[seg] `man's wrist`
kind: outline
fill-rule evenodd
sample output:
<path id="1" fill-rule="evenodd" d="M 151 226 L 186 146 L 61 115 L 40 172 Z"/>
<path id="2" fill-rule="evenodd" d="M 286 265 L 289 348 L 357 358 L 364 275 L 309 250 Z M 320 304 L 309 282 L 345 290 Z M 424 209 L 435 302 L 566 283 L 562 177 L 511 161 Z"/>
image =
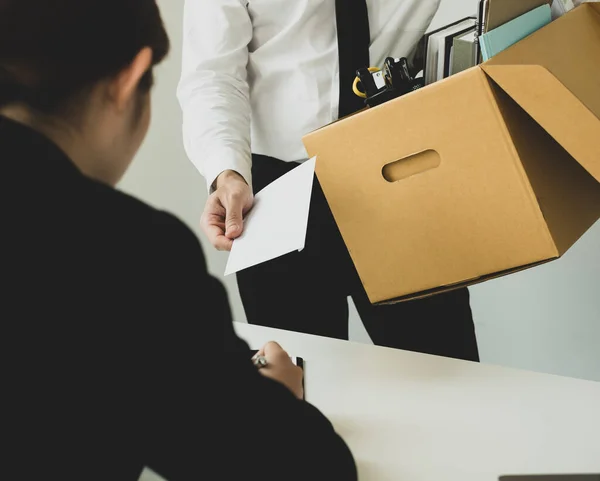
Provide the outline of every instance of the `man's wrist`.
<path id="1" fill-rule="evenodd" d="M 214 183 L 213 188 L 217 189 L 225 182 L 232 180 L 237 180 L 246 183 L 246 181 L 242 175 L 237 172 L 233 170 L 225 170 L 218 175 Z"/>

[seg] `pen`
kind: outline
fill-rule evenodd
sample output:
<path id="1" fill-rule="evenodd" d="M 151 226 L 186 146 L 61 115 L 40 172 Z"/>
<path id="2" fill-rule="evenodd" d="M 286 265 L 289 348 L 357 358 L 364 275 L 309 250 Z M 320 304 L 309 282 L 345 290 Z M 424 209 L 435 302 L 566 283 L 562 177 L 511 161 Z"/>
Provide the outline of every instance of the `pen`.
<path id="1" fill-rule="evenodd" d="M 252 358 L 253 365 L 258 368 L 256 369 L 261 369 L 267 366 L 268 363 L 266 357 L 258 354 L 257 352 Z"/>

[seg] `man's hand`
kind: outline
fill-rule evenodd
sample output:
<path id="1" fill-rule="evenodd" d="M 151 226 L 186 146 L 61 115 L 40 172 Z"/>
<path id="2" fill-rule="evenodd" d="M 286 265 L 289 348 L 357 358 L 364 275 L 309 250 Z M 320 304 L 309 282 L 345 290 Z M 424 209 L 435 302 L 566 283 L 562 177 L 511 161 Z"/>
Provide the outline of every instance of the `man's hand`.
<path id="1" fill-rule="evenodd" d="M 211 243 L 219 250 L 230 251 L 234 240 L 243 233 L 243 218 L 253 205 L 253 195 L 251 189 L 245 181 L 243 177 L 234 171 L 228 170 L 220 174 L 215 183 L 215 190 L 208 199 L 201 220 L 201 227 Z"/>
<path id="2" fill-rule="evenodd" d="M 276 381 L 284 385 L 299 399 L 303 399 L 303 388 L 302 383 L 303 373 L 302 369 L 294 364 L 287 353 L 282 348 L 277 342 L 268 342 L 257 354 L 265 357 L 267 361 L 267 365 L 258 371 L 263 375 Z"/>

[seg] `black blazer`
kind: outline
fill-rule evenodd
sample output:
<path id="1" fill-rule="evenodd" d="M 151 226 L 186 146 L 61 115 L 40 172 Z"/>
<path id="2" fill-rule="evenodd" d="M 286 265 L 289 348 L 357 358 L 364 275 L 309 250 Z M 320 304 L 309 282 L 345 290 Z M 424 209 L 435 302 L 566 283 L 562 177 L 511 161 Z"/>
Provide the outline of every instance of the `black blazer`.
<path id="1" fill-rule="evenodd" d="M 1 479 L 136 480 L 145 465 L 170 481 L 205 480 L 353 480 L 357 476 L 352 456 L 325 417 L 309 404 L 296 400 L 286 388 L 259 375 L 249 359 L 248 346 L 234 334 L 227 297 L 223 286 L 208 274 L 202 250 L 195 236 L 177 219 L 83 175 L 57 146 L 31 129 L 0 117 L 0 157 L 2 172 L 2 336 L 2 446 Z"/>

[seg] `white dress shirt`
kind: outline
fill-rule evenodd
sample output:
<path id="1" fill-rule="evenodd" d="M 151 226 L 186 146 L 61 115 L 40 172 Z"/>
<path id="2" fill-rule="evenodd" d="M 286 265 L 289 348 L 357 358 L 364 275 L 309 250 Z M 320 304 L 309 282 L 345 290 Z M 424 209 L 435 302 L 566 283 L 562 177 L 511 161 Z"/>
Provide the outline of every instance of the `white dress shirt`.
<path id="1" fill-rule="evenodd" d="M 304 135 L 337 119 L 339 96 L 338 58 L 335 0 L 186 0 L 184 14 L 184 39 L 182 75 L 177 94 L 184 113 L 183 131 L 185 148 L 191 160 L 207 180 L 209 188 L 220 173 L 229 169 L 237 171 L 251 184 L 251 152 L 270 156 L 286 161 L 304 161 L 307 156 L 301 139 Z M 367 0 L 371 35 L 371 65 L 381 67 L 386 57 L 409 56 L 431 22 L 441 0 Z"/>

